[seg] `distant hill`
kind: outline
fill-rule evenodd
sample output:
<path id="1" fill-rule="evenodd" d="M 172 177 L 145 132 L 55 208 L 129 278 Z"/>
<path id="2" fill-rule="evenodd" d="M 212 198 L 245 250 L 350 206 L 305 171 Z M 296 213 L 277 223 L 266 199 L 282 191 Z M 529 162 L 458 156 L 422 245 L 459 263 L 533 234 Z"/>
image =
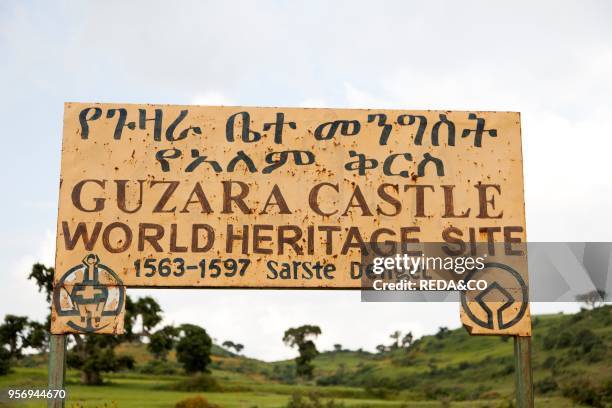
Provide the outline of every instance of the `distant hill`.
<path id="1" fill-rule="evenodd" d="M 418 339 L 410 348 L 391 350 L 376 354 L 359 351 L 343 351 L 323 352 L 315 360 L 315 382 L 319 387 L 334 386 L 358 387 L 382 398 L 440 399 L 448 396 L 455 400 L 502 398 L 513 396 L 514 387 L 513 340 L 508 337 L 470 336 L 461 328 Z M 583 390 L 596 393 L 609 393 L 612 386 L 611 352 L 612 348 L 612 306 L 607 305 L 593 310 L 585 310 L 573 315 L 560 314 L 535 316 L 533 320 L 533 364 L 537 395 L 560 395 Z M 269 363 L 244 357 L 215 346 L 212 367 L 215 375 L 231 378 L 236 375 L 246 376 L 261 383 L 295 384 L 294 362 L 290 360 Z M 117 353 L 133 354 L 139 366 L 152 359 L 141 344 L 121 345 Z M 169 364 L 176 364 L 171 354 Z"/>

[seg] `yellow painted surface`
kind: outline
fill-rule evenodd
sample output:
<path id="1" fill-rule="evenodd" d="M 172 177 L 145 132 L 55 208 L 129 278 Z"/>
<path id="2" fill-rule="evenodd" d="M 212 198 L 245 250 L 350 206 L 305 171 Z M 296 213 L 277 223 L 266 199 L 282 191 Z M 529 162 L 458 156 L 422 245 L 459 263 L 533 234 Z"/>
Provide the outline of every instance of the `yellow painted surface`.
<path id="1" fill-rule="evenodd" d="M 481 228 L 500 228 L 493 238 L 501 243 L 505 234 L 525 242 L 525 230 L 520 123 L 519 113 L 332 109 L 222 107 L 67 103 L 65 109 L 57 240 L 56 283 L 90 253 L 117 276 L 104 284 L 138 287 L 196 287 L 359 288 L 360 242 L 419 240 L 423 242 L 444 242 L 445 233 L 468 242 L 471 228 L 473 241 L 487 241 Z M 480 135 L 475 130 L 482 119 L 485 130 Z M 449 123 L 454 127 L 454 141 L 449 135 Z M 526 281 L 526 263 L 520 269 Z M 432 136 L 437 128 L 438 141 Z"/>

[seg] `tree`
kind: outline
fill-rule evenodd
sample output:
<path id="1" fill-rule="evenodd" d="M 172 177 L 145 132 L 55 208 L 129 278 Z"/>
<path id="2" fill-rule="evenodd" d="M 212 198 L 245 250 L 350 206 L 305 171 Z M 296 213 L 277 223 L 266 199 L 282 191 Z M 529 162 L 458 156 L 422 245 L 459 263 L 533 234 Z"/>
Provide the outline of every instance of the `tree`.
<path id="1" fill-rule="evenodd" d="M 51 298 L 53 287 L 53 283 L 54 267 L 48 267 L 40 263 L 33 264 L 33 266 L 28 278 L 34 280 L 37 286 L 39 292 L 44 292 L 45 298 L 49 305 L 49 312 L 51 307 Z M 32 326 L 33 331 L 32 335 L 33 337 L 29 340 L 34 344 L 41 344 L 41 347 L 45 347 L 48 342 L 48 332 L 50 331 L 51 315 L 49 313 L 45 322 L 45 324 L 41 325 L 37 323 Z M 31 346 L 35 348 L 41 348 L 36 346 Z"/>
<path id="2" fill-rule="evenodd" d="M 5 347 L 0 344 L 0 376 L 7 375 L 10 371 L 10 365 L 11 357 L 10 353 Z"/>
<path id="3" fill-rule="evenodd" d="M 435 336 L 436 339 L 441 340 L 451 333 L 447 327 L 439 327 L 439 329 Z"/>
<path id="4" fill-rule="evenodd" d="M 381 344 L 380 344 L 376 346 L 376 351 L 377 349 L 378 353 L 382 354 L 383 353 L 387 350 L 387 347 Z"/>
<path id="5" fill-rule="evenodd" d="M 67 364 L 72 367 L 81 370 L 81 381 L 87 385 L 98 385 L 102 383 L 102 373 L 116 371 L 119 367 L 119 363 L 114 352 L 114 348 L 119 344 L 120 340 L 119 336 L 114 336 L 95 334 L 89 334 L 81 337 L 80 335 L 75 336 L 76 344 L 69 352 L 67 358 Z"/>
<path id="6" fill-rule="evenodd" d="M 390 347 L 390 349 L 395 349 L 399 348 L 401 333 L 400 331 L 395 331 L 389 336 L 393 341 L 393 342 Z"/>
<path id="7" fill-rule="evenodd" d="M 147 349 L 159 360 L 166 361 L 167 354 L 173 349 L 178 335 L 178 330 L 172 326 L 166 326 L 151 335 L 149 339 L 150 340 L 147 345 Z"/>
<path id="8" fill-rule="evenodd" d="M 227 340 L 222 343 L 223 347 L 224 347 L 229 350 L 229 349 L 233 349 L 234 350 L 239 354 L 244 347 L 242 344 L 238 343 L 234 343 L 233 341 Z"/>
<path id="9" fill-rule="evenodd" d="M 162 321 L 162 310 L 159 304 L 151 297 L 147 296 L 139 299 L 136 303 L 135 308 L 137 315 L 141 316 L 142 325 L 142 329 L 141 336 L 149 336 L 152 329 L 158 324 Z"/>
<path id="10" fill-rule="evenodd" d="M 608 296 L 604 290 L 595 290 L 576 296 L 576 300 L 580 302 L 585 303 L 589 308 L 594 309 L 602 305 Z"/>
<path id="11" fill-rule="evenodd" d="M 29 322 L 27 317 L 7 314 L 4 319 L 4 323 L 0 327 L 0 343 L 8 345 L 10 356 L 13 358 L 21 358 L 23 348 L 27 347 L 27 331 Z"/>
<path id="12" fill-rule="evenodd" d="M 33 266 L 28 278 L 34 280 L 37 286 L 39 292 L 44 292 L 46 300 L 49 305 L 49 311 L 51 308 L 51 298 L 53 287 L 53 282 L 54 268 L 45 266 L 44 264 L 36 263 Z M 44 326 L 38 323 L 32 322 L 32 331 L 30 339 L 27 341 L 30 343 L 30 347 L 37 348 L 42 350 L 45 349 L 48 343 L 48 336 L 50 329 L 51 315 L 48 313 Z"/>
<path id="13" fill-rule="evenodd" d="M 28 279 L 34 279 L 38 287 L 39 292 L 45 292 L 47 302 L 50 304 L 51 300 L 51 295 L 53 287 L 53 283 L 54 267 L 48 267 L 40 263 L 37 263 L 33 265 L 30 275 L 29 274 Z"/>
<path id="14" fill-rule="evenodd" d="M 312 325 L 304 325 L 297 328 L 291 328 L 285 331 L 283 339 L 283 342 L 290 347 L 298 347 L 299 355 L 295 360 L 296 362 L 296 372 L 297 376 L 304 377 L 309 379 L 313 376 L 314 366 L 312 362 L 318 353 L 314 342 L 310 339 L 321 334 L 321 330 L 318 326 Z"/>
<path id="15" fill-rule="evenodd" d="M 134 332 L 134 327 L 138 314 L 136 303 L 131 299 L 129 295 L 126 295 L 125 307 L 124 324 L 124 332 L 123 336 L 126 341 L 133 341 L 137 339 L 137 336 Z"/>
<path id="16" fill-rule="evenodd" d="M 206 372 L 208 364 L 211 362 L 210 356 L 212 345 L 212 341 L 205 329 L 193 324 L 184 324 L 179 327 L 180 336 L 176 346 L 177 360 L 180 362 L 187 373 Z"/>
<path id="17" fill-rule="evenodd" d="M 410 348 L 414 340 L 412 332 L 408 332 L 402 339 L 401 342 L 401 346 L 404 348 Z"/>
<path id="18" fill-rule="evenodd" d="M 342 345 L 340 344 L 334 344 L 334 351 L 337 352 L 341 352 L 342 350 Z"/>
<path id="19" fill-rule="evenodd" d="M 45 291 L 46 299 L 50 305 L 51 295 L 53 287 L 53 283 L 54 267 L 48 267 L 40 263 L 37 263 L 33 265 L 30 275 L 29 274 L 28 279 L 34 279 L 38 287 L 39 292 Z"/>
<path id="20" fill-rule="evenodd" d="M 35 321 L 29 321 L 28 326 L 29 330 L 24 340 L 24 347 L 28 347 L 42 351 L 46 350 L 48 342 L 48 330 L 45 328 L 50 325 L 48 324 L 45 325 Z"/>
<path id="21" fill-rule="evenodd" d="M 150 337 L 150 332 L 155 326 L 161 322 L 163 311 L 158 303 L 152 297 L 144 297 L 134 301 L 128 296 L 126 296 L 125 306 L 124 327 L 123 341 L 133 341 L 140 340 L 141 337 L 146 336 Z M 141 320 L 141 333 L 135 333 L 135 325 L 139 316 Z"/>

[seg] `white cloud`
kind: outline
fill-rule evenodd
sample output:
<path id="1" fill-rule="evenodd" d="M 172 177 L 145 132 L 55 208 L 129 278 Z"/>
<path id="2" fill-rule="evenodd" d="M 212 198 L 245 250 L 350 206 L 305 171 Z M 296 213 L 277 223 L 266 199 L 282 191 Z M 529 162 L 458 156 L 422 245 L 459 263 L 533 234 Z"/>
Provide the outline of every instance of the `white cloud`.
<path id="1" fill-rule="evenodd" d="M 382 92 L 377 95 L 374 95 L 362 90 L 347 82 L 344 83 L 345 98 L 349 107 L 354 108 L 393 108 L 395 101 L 386 94 L 384 98 Z"/>
<path id="2" fill-rule="evenodd" d="M 612 114 L 612 27 L 609 23 L 612 10 L 609 2 L 419 2 L 388 1 L 374 6 L 372 1 L 330 2 L 282 2 L 268 1 L 184 2 L 132 1 L 80 2 L 58 1 L 45 3 L 5 2 L 0 7 L 0 50 L 4 58 L 0 68 L 0 117 L 3 127 L 5 150 L 20 153 L 6 156 L 0 180 L 18 200 L 3 200 L 0 258 L 7 267 L 0 291 L 0 312 L 23 313 L 42 319 L 47 312 L 42 298 L 26 278 L 32 263 L 39 260 L 52 264 L 52 236 L 43 226 L 55 224 L 55 211 L 45 211 L 48 203 L 56 203 L 62 103 L 67 100 L 238 105 L 435 109 L 517 110 L 522 111 L 529 239 L 610 240 L 610 222 L 606 216 L 612 204 L 608 163 L 611 146 L 608 121 Z M 284 329 L 306 322 L 323 325 L 320 347 L 329 349 L 333 343 L 372 349 L 394 330 L 412 330 L 418 334 L 435 332 L 438 326 L 459 327 L 458 309 L 455 304 L 362 304 L 355 292 L 278 292 L 146 290 L 160 300 L 169 322 L 201 322 L 214 337 L 243 342 L 248 355 L 270 359 L 294 356 L 280 341 Z M 568 307 L 554 304 L 554 310 Z"/>
<path id="3" fill-rule="evenodd" d="M 323 99 L 314 98 L 310 98 L 304 100 L 298 104 L 298 107 L 311 108 L 321 108 L 332 107 Z"/>
<path id="4" fill-rule="evenodd" d="M 43 321 L 46 317 L 48 313 L 48 306 L 43 293 L 37 293 L 38 289 L 35 282 L 27 279 L 33 265 L 38 262 L 50 266 L 54 264 L 55 250 L 55 234 L 50 230 L 45 230 L 42 238 L 37 243 L 32 245 L 34 251 L 31 253 L 22 254 L 10 261 L 7 269 L 8 275 L 5 279 L 5 284 L 0 287 L 0 298 L 3 306 L 1 310 L 2 314 L 7 313 L 30 316 L 36 320 Z"/>
<path id="5" fill-rule="evenodd" d="M 193 99 L 192 105 L 217 105 L 228 106 L 235 105 L 235 102 L 233 100 L 222 93 L 217 91 L 211 91 L 196 95 Z"/>

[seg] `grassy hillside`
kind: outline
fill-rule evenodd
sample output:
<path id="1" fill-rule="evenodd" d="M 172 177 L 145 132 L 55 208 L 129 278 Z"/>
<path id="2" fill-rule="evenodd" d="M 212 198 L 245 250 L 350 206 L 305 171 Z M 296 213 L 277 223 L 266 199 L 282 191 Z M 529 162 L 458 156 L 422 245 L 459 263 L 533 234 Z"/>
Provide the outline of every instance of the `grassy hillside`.
<path id="1" fill-rule="evenodd" d="M 511 397 L 514 391 L 514 377 L 513 340 L 507 337 L 469 336 L 465 330 L 460 329 L 436 336 L 425 336 L 407 350 L 400 349 L 378 354 L 350 351 L 321 353 L 315 361 L 317 385 L 359 387 L 374 395 L 383 396 L 389 399 L 444 399 L 461 400 Z M 575 387 L 584 389 L 608 387 L 608 393 L 612 376 L 612 369 L 609 362 L 612 343 L 612 306 L 605 306 L 592 311 L 585 311 L 572 315 L 547 315 L 534 317 L 533 350 L 533 364 L 536 389 L 539 395 L 561 395 Z M 262 375 L 274 380 L 286 383 L 293 383 L 293 361 L 288 361 L 265 364 L 256 361 L 232 358 L 218 360 L 218 365 L 224 369 Z"/>
<path id="2" fill-rule="evenodd" d="M 211 374 L 219 386 L 214 392 L 199 392 L 211 402 L 224 407 L 285 407 L 294 392 L 316 393 L 324 399 L 333 399 L 348 406 L 388 407 L 438 407 L 442 406 L 465 407 L 509 407 L 514 390 L 513 339 L 496 337 L 470 337 L 463 328 L 419 339 L 408 349 L 398 349 L 377 354 L 353 351 L 323 352 L 315 360 L 315 378 L 309 382 L 300 382 L 294 377 L 294 361 L 264 362 L 239 356 L 215 346 Z M 591 311 L 584 311 L 574 315 L 547 315 L 534 318 L 533 348 L 537 406 L 562 407 L 587 406 L 612 406 L 612 370 L 610 366 L 612 339 L 612 306 L 607 306 Z M 108 383 L 98 387 L 86 387 L 78 384 L 78 373 L 70 369 L 68 376 L 69 401 L 76 406 L 99 407 L 141 407 L 143 399 L 151 407 L 172 407 L 177 401 L 199 393 L 177 390 L 176 384 L 183 384 L 187 379 L 172 353 L 166 363 L 157 363 L 142 344 L 132 343 L 119 346 L 116 354 L 133 356 L 137 362 L 134 370 L 104 375 Z M 46 383 L 46 369 L 43 355 L 25 360 L 10 376 L 0 377 L 0 388 L 44 387 Z M 45 406 L 41 403 L 17 406 Z"/>

